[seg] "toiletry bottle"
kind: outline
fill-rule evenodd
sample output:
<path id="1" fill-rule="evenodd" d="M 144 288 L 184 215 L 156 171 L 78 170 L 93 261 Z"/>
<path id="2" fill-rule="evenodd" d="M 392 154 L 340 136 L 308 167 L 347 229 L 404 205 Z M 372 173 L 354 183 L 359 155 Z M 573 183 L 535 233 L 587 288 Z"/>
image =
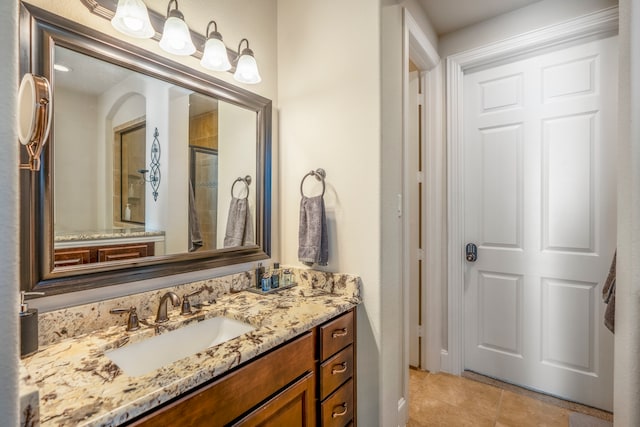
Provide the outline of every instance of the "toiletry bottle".
<path id="1" fill-rule="evenodd" d="M 131 213 L 130 204 L 127 203 L 125 209 L 124 215 L 124 219 L 125 221 L 129 221 L 131 218 Z"/>
<path id="2" fill-rule="evenodd" d="M 262 263 L 258 263 L 258 266 L 255 271 L 255 286 L 257 289 L 261 289 L 262 285 L 261 281 L 263 276 L 265 272 L 265 268 L 262 265 Z"/>
<path id="3" fill-rule="evenodd" d="M 277 262 L 273 264 L 273 267 L 271 273 L 271 288 L 273 289 L 277 289 L 280 285 L 280 277 L 281 271 L 280 273 L 279 262 L 278 264 Z"/>
<path id="4" fill-rule="evenodd" d="M 290 269 L 284 269 L 282 273 L 282 286 L 290 286 L 293 284 L 292 281 L 292 273 Z"/>
<path id="5" fill-rule="evenodd" d="M 35 353 L 38 349 L 38 309 L 29 309 L 27 304 L 24 299 L 25 295 L 44 295 L 44 292 L 27 292 L 21 291 L 20 295 L 21 299 L 19 316 L 20 320 L 20 333 L 21 353 L 21 357 L 25 357 Z"/>
<path id="6" fill-rule="evenodd" d="M 261 289 L 263 292 L 267 292 L 271 290 L 271 275 L 268 273 L 266 273 L 262 275 L 261 284 Z"/>

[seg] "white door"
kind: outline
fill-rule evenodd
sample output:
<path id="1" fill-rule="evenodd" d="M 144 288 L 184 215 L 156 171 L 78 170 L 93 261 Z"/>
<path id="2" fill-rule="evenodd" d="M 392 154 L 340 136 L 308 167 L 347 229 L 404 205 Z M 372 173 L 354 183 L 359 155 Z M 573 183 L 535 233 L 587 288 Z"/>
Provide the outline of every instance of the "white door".
<path id="1" fill-rule="evenodd" d="M 421 260 L 420 217 L 421 213 L 419 196 L 420 192 L 420 183 L 418 178 L 420 170 L 420 118 L 419 97 L 420 89 L 419 82 L 420 76 L 418 71 L 411 71 L 409 75 L 408 89 L 409 93 L 408 132 L 409 132 L 407 148 L 408 154 L 406 163 L 408 178 L 407 194 L 409 207 L 408 217 L 409 225 L 408 241 L 409 247 L 409 286 L 410 290 L 409 313 L 410 318 L 409 345 L 409 365 L 420 369 L 421 317 L 421 266 Z"/>
<path id="2" fill-rule="evenodd" d="M 616 195 L 615 172 L 617 79 L 617 38 L 613 37 L 568 48 L 465 75 L 464 85 L 465 238 L 478 246 L 478 261 L 465 263 L 465 369 L 603 409 L 612 410 L 613 335 L 603 327 L 604 304 L 601 299 L 601 291 L 616 245 Z"/>

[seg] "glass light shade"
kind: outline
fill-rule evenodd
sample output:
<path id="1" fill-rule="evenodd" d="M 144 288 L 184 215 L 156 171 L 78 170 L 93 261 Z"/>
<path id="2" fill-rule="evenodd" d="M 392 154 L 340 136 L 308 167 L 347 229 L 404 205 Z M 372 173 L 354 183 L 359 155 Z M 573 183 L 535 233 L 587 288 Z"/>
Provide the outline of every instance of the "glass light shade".
<path id="1" fill-rule="evenodd" d="M 209 38 L 205 44 L 203 56 L 201 60 L 201 64 L 204 68 L 215 71 L 226 71 L 230 69 L 231 65 L 229 61 L 226 47 L 222 41 L 222 40 L 215 38 Z"/>
<path id="2" fill-rule="evenodd" d="M 182 19 L 174 16 L 169 16 L 165 22 L 162 37 L 159 43 L 160 47 L 165 51 L 173 54 L 186 56 L 193 54 L 196 50 L 191 38 L 188 26 Z"/>
<path id="3" fill-rule="evenodd" d="M 155 34 L 155 30 L 151 25 L 147 9 L 142 0 L 119 0 L 115 15 L 111 21 L 112 26 L 117 30 L 122 33 L 129 36 L 139 38 L 151 38 Z"/>
<path id="4" fill-rule="evenodd" d="M 261 77 L 258 70 L 257 63 L 254 57 L 251 55 L 243 52 L 238 61 L 234 75 L 234 78 L 241 83 L 254 84 L 261 82 Z"/>

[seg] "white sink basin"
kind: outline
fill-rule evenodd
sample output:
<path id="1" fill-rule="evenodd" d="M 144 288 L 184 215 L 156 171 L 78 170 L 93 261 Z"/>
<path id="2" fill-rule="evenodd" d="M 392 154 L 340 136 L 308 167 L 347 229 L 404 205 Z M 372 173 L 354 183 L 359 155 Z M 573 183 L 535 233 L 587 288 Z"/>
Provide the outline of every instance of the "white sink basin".
<path id="1" fill-rule="evenodd" d="M 105 352 L 105 355 L 128 375 L 135 376 L 143 375 L 166 365 L 237 337 L 254 330 L 253 326 L 239 321 L 223 317 L 215 317 L 168 332 L 161 334 L 140 342 L 131 344 L 117 349 Z"/>

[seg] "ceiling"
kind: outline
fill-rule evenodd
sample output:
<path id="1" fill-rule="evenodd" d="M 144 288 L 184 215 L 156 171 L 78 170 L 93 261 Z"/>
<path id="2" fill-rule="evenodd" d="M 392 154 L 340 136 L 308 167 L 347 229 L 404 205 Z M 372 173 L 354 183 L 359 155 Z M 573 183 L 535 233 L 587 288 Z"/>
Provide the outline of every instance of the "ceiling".
<path id="1" fill-rule="evenodd" d="M 122 81 L 131 75 L 131 71 L 125 68 L 114 65 L 73 51 L 56 45 L 55 54 L 55 63 L 70 68 L 70 72 L 64 72 L 56 71 L 55 78 L 55 84 L 79 92 L 96 96 L 101 94 L 116 84 Z"/>
<path id="2" fill-rule="evenodd" d="M 429 18 L 437 34 L 442 35 L 449 33 L 496 16 L 525 6 L 541 0 L 419 0 L 419 2 Z"/>
<path id="3" fill-rule="evenodd" d="M 131 77 L 136 72 L 71 50 L 57 45 L 55 51 L 56 64 L 65 66 L 69 68 L 69 72 L 55 71 L 55 87 L 61 87 L 91 96 L 99 96 L 116 85 Z M 190 96 L 190 117 L 217 109 L 217 100 L 208 96 L 195 93 Z"/>

